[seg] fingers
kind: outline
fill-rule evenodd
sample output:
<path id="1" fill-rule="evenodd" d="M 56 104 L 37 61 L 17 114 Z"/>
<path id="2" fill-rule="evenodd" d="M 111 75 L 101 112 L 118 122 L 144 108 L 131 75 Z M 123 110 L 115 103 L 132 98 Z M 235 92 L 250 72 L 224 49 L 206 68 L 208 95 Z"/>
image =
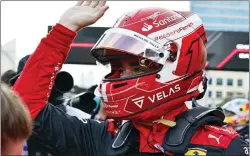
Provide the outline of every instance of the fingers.
<path id="1" fill-rule="evenodd" d="M 89 0 L 85 1 L 78 1 L 76 5 L 77 6 L 86 6 L 94 8 L 94 11 L 97 17 L 99 18 L 103 16 L 106 11 L 109 7 L 104 5 L 106 4 L 106 1 L 105 0 L 101 1 L 92 1 Z"/>
<path id="2" fill-rule="evenodd" d="M 106 1 L 99 1 L 98 5 L 94 8 L 100 8 L 106 4 Z"/>
<path id="3" fill-rule="evenodd" d="M 78 1 L 75 6 L 81 6 L 82 5 L 84 1 Z"/>
<path id="4" fill-rule="evenodd" d="M 88 0 L 84 2 L 86 3 L 83 4 L 83 6 L 89 6 L 91 2 L 91 1 Z"/>
<path id="5" fill-rule="evenodd" d="M 96 1 L 98 0 L 94 1 L 87 0 L 87 2 L 86 0 L 84 4 L 83 3 L 84 1 L 81 1 L 77 2 L 77 6 L 83 5 L 84 6 L 88 6 L 94 8 L 99 8 L 105 5 L 106 3 L 106 1 Z"/>
<path id="6" fill-rule="evenodd" d="M 98 4 L 100 1 L 92 1 L 89 6 L 93 8 L 95 8 Z"/>
<path id="7" fill-rule="evenodd" d="M 99 11 L 95 12 L 95 14 L 98 19 L 102 17 L 104 14 L 109 8 L 109 6 L 103 6 L 99 9 L 97 10 Z"/>

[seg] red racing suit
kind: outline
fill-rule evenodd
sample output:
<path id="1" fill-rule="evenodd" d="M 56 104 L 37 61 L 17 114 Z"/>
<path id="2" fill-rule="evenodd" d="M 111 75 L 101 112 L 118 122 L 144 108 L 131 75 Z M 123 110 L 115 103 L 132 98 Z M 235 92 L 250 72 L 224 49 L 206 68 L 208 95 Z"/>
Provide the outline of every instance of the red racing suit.
<path id="1" fill-rule="evenodd" d="M 62 65 L 67 57 L 70 49 L 70 45 L 77 34 L 67 28 L 59 24 L 56 24 L 46 37 L 42 39 L 35 51 L 30 57 L 24 68 L 22 73 L 15 84 L 13 88 L 19 95 L 28 108 L 34 122 L 33 133 L 31 137 L 37 141 L 47 152 L 53 155 L 86 156 L 96 156 L 119 155 L 108 151 L 114 141 L 115 137 L 113 131 L 114 123 L 107 121 L 99 121 L 87 119 L 86 120 L 71 116 L 68 115 L 58 108 L 49 103 L 48 100 L 55 79 L 56 73 L 61 69 Z M 189 144 L 186 148 L 185 155 L 188 156 L 190 155 L 199 156 L 205 155 L 210 156 L 241 156 L 248 155 L 248 144 L 240 139 L 239 135 L 235 132 L 219 126 L 211 125 L 207 125 L 198 129 L 194 134 Z M 138 142 L 134 142 L 130 149 L 124 150 L 121 155 L 163 155 L 163 154 L 159 149 L 159 153 L 140 153 L 138 149 Z M 164 155 L 179 155 L 171 152 Z"/>

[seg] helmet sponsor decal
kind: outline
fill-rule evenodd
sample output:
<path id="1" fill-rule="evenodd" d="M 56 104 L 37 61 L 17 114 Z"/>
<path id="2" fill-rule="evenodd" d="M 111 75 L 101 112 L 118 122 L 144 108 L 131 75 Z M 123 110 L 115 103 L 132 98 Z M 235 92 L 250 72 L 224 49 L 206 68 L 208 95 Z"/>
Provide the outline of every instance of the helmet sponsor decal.
<path id="1" fill-rule="evenodd" d="M 153 27 L 153 26 L 146 23 L 143 23 L 142 31 L 150 31 Z"/>
<path id="2" fill-rule="evenodd" d="M 180 18 L 184 18 L 179 14 L 175 14 L 169 17 L 167 17 L 161 20 L 157 21 L 158 20 L 153 21 L 153 25 L 157 28 L 157 27 L 162 26 L 174 21 L 179 19 Z"/>

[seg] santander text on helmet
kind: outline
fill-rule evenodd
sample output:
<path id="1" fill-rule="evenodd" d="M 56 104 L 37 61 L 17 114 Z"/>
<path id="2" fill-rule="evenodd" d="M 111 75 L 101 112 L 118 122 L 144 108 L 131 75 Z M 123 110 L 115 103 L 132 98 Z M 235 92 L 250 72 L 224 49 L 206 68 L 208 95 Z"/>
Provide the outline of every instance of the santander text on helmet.
<path id="1" fill-rule="evenodd" d="M 169 23 L 180 18 L 182 18 L 182 16 L 178 14 L 175 14 L 169 17 L 167 17 L 161 20 L 157 21 L 158 20 L 153 21 L 153 25 L 156 27 L 158 27 Z"/>

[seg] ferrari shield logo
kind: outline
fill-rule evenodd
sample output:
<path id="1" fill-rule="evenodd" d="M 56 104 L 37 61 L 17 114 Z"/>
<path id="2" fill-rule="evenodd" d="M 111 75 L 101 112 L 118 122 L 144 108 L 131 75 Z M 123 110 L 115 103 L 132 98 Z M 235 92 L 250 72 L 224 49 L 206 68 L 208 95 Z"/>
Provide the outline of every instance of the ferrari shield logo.
<path id="1" fill-rule="evenodd" d="M 187 152 L 186 151 L 185 156 L 206 156 L 207 154 L 207 150 L 206 150 L 199 148 L 189 148 Z"/>

